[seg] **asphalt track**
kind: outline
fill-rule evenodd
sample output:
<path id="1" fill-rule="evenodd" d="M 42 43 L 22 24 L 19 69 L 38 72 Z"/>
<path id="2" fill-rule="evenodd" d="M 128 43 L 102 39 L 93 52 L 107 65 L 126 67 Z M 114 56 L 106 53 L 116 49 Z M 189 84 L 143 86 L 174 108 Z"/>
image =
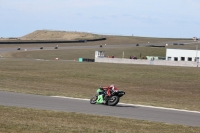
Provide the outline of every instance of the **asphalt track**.
<path id="1" fill-rule="evenodd" d="M 55 47 L 44 47 L 44 49 L 40 49 L 40 47 L 33 47 L 25 48 L 21 48 L 21 50 L 17 50 L 18 47 L 14 48 L 0 48 L 0 54 L 10 52 L 16 52 L 25 51 L 25 49 L 28 51 L 43 50 L 55 50 Z M 96 46 L 65 46 L 57 48 L 60 50 L 69 49 L 91 49 L 100 48 L 99 45 L 94 45 Z M 134 47 L 136 45 L 134 44 L 125 44 L 121 45 L 103 45 L 104 48 L 119 48 L 122 47 L 120 48 L 128 47 L 126 48 L 130 47 Z"/>
<path id="2" fill-rule="evenodd" d="M 60 111 L 69 112 L 73 112 L 89 114 L 105 116 L 112 116 L 116 117 L 133 119 L 144 120 L 159 122 L 162 122 L 172 124 L 177 124 L 191 126 L 195 126 L 200 127 L 200 112 L 191 111 L 177 110 L 174 109 L 158 108 L 141 106 L 128 104 L 120 104 L 116 106 L 95 105 L 89 104 L 89 100 L 85 99 L 85 100 L 69 98 L 55 97 L 36 95 L 10 92 L 0 91 L 0 105 L 9 106 L 23 107 L 39 109 L 46 110 Z"/>

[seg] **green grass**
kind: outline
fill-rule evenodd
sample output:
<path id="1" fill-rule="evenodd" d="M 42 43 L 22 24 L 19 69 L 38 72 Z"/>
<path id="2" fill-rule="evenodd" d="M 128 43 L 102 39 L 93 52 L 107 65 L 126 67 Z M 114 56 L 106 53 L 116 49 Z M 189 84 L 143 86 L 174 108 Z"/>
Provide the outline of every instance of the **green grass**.
<path id="1" fill-rule="evenodd" d="M 32 133 L 42 133 L 46 132 L 51 133 L 123 133 L 154 133 L 195 133 L 200 132 L 200 127 L 195 127 L 176 125 L 162 123 L 128 119 L 113 117 L 99 116 L 83 114 L 76 113 L 72 112 L 72 113 L 59 112 L 40 110 L 22 108 L 10 107 L 0 106 L 1 113 L 0 114 L 0 132 L 9 132 Z"/>

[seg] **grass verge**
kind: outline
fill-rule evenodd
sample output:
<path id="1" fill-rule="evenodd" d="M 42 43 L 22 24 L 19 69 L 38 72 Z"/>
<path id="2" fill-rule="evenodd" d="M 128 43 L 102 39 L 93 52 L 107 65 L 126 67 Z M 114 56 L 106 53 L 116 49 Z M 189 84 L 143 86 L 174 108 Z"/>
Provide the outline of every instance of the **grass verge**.
<path id="1" fill-rule="evenodd" d="M 95 116 L 95 115 L 80 114 L 72 112 L 73 113 L 58 112 L 42 110 L 29 109 L 25 108 L 10 107 L 0 106 L 1 113 L 0 116 L 0 132 L 9 132 L 32 133 L 42 133 L 46 132 L 53 133 L 107 133 L 136 133 L 140 132 L 145 133 L 179 133 L 177 132 L 186 133 L 195 133 L 200 132 L 200 127 L 193 127 L 167 124 L 163 123 L 151 122 L 139 120 L 135 120 L 119 118 L 115 117 Z"/>

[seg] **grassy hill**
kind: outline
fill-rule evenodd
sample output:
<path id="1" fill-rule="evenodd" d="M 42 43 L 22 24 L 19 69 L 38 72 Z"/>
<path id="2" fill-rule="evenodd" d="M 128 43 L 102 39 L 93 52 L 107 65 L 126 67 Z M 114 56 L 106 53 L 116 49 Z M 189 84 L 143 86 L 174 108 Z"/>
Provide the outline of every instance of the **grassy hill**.
<path id="1" fill-rule="evenodd" d="M 43 30 L 37 30 L 35 31 L 19 38 L 22 40 L 71 40 L 88 39 L 92 39 L 103 38 L 101 37 L 103 36 L 94 34 L 83 32 L 75 32 L 59 31 Z"/>
<path id="2" fill-rule="evenodd" d="M 90 33 L 85 32 L 67 31 L 60 31 L 42 30 L 37 30 L 21 37 L 17 38 L 0 38 L 0 41 L 23 41 L 30 40 L 34 41 L 39 40 L 50 40 L 48 41 L 55 40 L 74 40 L 72 41 L 81 40 L 86 40 L 93 39 L 106 38 L 106 40 L 94 42 L 88 44 L 86 45 L 95 44 L 108 44 L 112 45 L 112 44 L 116 45 L 121 44 L 147 44 L 162 43 L 159 45 L 164 45 L 167 43 L 171 44 L 175 42 L 188 42 L 192 41 L 192 37 L 191 39 L 187 38 L 160 38 L 146 37 L 128 36 L 107 35 L 101 35 Z"/>

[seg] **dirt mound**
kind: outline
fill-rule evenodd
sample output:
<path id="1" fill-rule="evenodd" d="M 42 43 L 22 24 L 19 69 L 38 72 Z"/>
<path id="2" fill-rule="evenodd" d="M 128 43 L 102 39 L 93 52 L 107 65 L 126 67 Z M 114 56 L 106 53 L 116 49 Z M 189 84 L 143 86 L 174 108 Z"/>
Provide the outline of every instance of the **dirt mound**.
<path id="1" fill-rule="evenodd" d="M 94 34 L 83 32 L 72 32 L 62 31 L 58 31 L 42 30 L 37 30 L 33 32 L 24 36 L 20 37 L 21 40 L 77 40 L 90 39 L 94 39 L 103 38 L 101 37 L 103 36 Z"/>

